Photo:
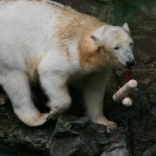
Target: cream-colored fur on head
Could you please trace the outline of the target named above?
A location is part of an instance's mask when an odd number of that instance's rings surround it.
[[[96,18],[95,17],[80,13],[70,8],[58,3],[45,0],[38,1],[32,0],[9,0],[0,2],[0,34],[1,38],[0,43],[0,83],[8,95],[12,103],[15,113],[19,118],[22,121],[29,126],[36,126],[44,124],[49,117],[55,119],[69,108],[71,103],[71,98],[68,92],[67,82],[76,75],[81,75],[83,83],[83,88],[86,107],[86,115],[90,116],[94,122],[106,125],[108,131],[117,125],[105,118],[103,114],[103,98],[106,85],[112,68],[116,63],[120,63],[125,66],[129,66],[133,64],[134,59],[132,51],[132,39],[128,31],[128,27],[125,25],[121,27],[112,26],[104,23]],[[30,82],[34,82],[39,79],[42,87],[49,99],[47,106],[49,106],[51,112],[42,115],[35,107],[31,98]]]

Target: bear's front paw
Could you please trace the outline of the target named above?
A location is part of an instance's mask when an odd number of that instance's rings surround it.
[[[32,125],[33,127],[35,126],[39,126],[44,124],[49,118],[49,113],[43,113],[41,114],[42,113],[38,114],[39,115],[35,117],[31,119],[33,120],[29,123],[31,127]]]
[[[109,121],[104,124],[107,128],[107,132],[110,133],[111,131],[112,130],[116,128],[117,128],[117,127],[116,123],[112,121]]]
[[[117,128],[117,126],[115,122],[109,120],[104,116],[100,118],[96,118],[92,119],[94,122],[105,125],[107,129],[107,133],[110,133],[111,131],[112,130],[116,128]]]
[[[52,111],[50,111],[49,115],[49,119],[50,118],[54,120],[57,120],[59,118],[59,114],[57,114]]]

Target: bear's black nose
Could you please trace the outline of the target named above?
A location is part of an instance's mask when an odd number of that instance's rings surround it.
[[[126,63],[127,67],[130,67],[134,65],[135,64],[134,60],[130,60],[132,61],[129,61]]]

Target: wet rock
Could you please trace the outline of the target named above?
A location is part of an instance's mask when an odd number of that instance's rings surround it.
[[[2,105],[6,104],[7,98],[6,94],[4,94],[0,92],[0,105]]]
[[[2,152],[9,155],[10,152],[15,153],[14,155],[28,156],[41,154],[39,155],[42,156],[45,154],[47,155],[51,152],[49,152],[49,148],[48,146],[50,141],[49,139],[52,134],[53,134],[54,128],[54,123],[50,121],[48,122],[44,125],[40,127],[33,128],[25,125],[20,121],[19,120],[15,115],[12,109],[11,105],[7,104],[5,105],[0,107],[0,156]]]
[[[16,146],[16,148],[21,149],[25,148],[30,149],[41,152],[45,152],[49,153],[48,144],[49,139],[51,135],[52,135],[54,130],[53,126],[50,127],[45,125],[40,127],[31,128],[25,125],[21,124],[17,127],[15,131],[10,135],[10,140],[11,138],[13,142],[14,140],[14,146]]]
[[[103,147],[109,143],[108,139],[106,137],[106,130],[105,126],[99,124],[93,123],[90,119],[86,117],[82,118],[78,118],[73,116],[62,115],[64,116],[59,117],[54,133],[52,139],[51,148],[50,153],[54,156],[98,156],[102,153]]]
[[[155,156],[156,154],[156,144],[144,152],[142,156]]]
[[[14,148],[11,148],[7,146],[0,145],[0,156],[35,156],[39,154],[37,153],[35,153],[31,151],[30,153],[27,149],[27,152],[26,150],[24,151],[20,151]],[[40,154],[40,156],[44,156],[42,155]]]
[[[122,135],[119,139],[108,148],[101,156],[118,156],[116,155],[121,156],[128,156],[129,154],[129,152],[126,146],[126,139],[125,135]]]
[[[134,146],[133,151],[134,149],[134,155],[141,156],[144,151],[145,151],[156,143],[156,117],[152,114],[147,114],[142,120],[141,122],[132,126],[131,128],[133,135],[133,139],[134,143],[133,141]]]
[[[156,116],[156,98],[152,98],[149,102],[148,107],[149,111],[154,115]]]

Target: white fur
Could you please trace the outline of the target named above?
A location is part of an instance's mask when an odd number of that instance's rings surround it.
[[[1,35],[0,44],[0,84],[1,84],[11,100],[14,111],[21,121],[30,126],[36,126],[44,124],[49,116],[55,119],[69,108],[71,103],[71,98],[68,92],[67,81],[74,75],[80,74],[83,75],[83,70],[79,58],[78,43],[79,45],[79,37],[73,38],[68,38],[65,42],[65,48],[61,45],[60,40],[56,33],[58,28],[56,27],[63,21],[59,21],[59,16],[62,15],[62,11],[63,5],[56,3],[54,7],[52,1],[50,5],[47,0],[42,2],[36,1],[17,0],[15,1],[1,2],[0,7],[0,37]],[[93,121],[103,124],[107,126],[108,131],[116,126],[115,123],[110,121],[103,116],[103,97],[106,85],[112,68],[113,60],[111,60],[109,64],[100,72],[98,71],[84,76],[83,87],[86,105],[86,114],[91,117]],[[111,50],[116,58],[121,64],[125,65],[129,58],[129,55],[133,60],[132,48],[128,43],[133,41],[126,31],[122,27],[107,26],[103,26],[94,31],[92,35],[95,35],[99,42],[100,40],[100,45],[105,45],[107,49]],[[37,110],[33,104],[31,97],[30,82],[33,76],[34,70],[37,70],[41,84],[49,99],[48,105],[51,109],[50,113],[42,114]],[[113,33],[117,30],[122,34],[120,38]],[[113,48],[119,44],[121,49],[116,52]],[[100,57],[105,57],[103,49]],[[68,56],[66,55],[65,51],[68,51]],[[64,34],[66,34],[66,30],[64,30]]]

